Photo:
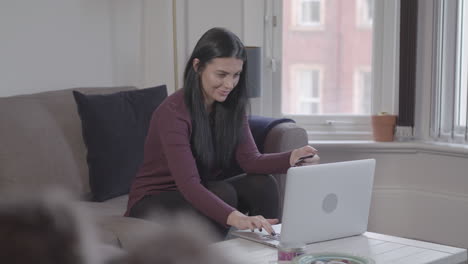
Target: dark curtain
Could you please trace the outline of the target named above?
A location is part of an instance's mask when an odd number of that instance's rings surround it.
[[[407,126],[414,127],[415,98],[415,88],[416,66],[417,31],[418,4],[418,0],[401,0],[400,23],[400,70],[399,74],[400,78],[399,83],[399,115],[397,125],[400,126]]]

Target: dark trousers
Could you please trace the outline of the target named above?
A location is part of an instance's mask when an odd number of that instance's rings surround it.
[[[279,191],[277,183],[275,179],[272,175],[256,174],[242,174],[224,180],[207,182],[203,185],[225,202],[235,208],[240,212],[247,213],[252,216],[257,215],[261,215],[267,218],[278,218],[279,210]],[[207,217],[197,210],[177,191],[171,191],[153,195],[148,195],[136,203],[128,214],[132,217],[145,219],[154,211],[180,212],[181,211],[194,213],[211,224],[220,236],[225,237],[229,229]]]

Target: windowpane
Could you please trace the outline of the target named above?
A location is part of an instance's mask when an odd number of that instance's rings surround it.
[[[320,110],[319,108],[320,98],[320,87],[321,83],[320,78],[320,69],[314,69],[314,66],[306,65],[294,65],[292,73],[294,77],[295,82],[293,86],[297,87],[296,91],[298,100],[296,101],[291,113],[298,114],[318,114]]]
[[[303,70],[298,72],[298,82],[299,88],[301,92],[301,97],[318,97],[319,83],[319,73],[317,70],[307,71]]]
[[[299,112],[303,113],[304,114],[316,114],[318,111],[318,105],[317,103],[309,102],[301,102]]]
[[[360,69],[356,71],[354,94],[353,101],[354,99],[354,113],[361,114],[366,114],[370,113],[371,109],[371,100],[367,99],[371,97],[371,88],[372,86],[371,73],[367,70]]]
[[[437,36],[436,41],[437,58],[435,63],[436,67],[434,75],[436,76],[435,87],[432,100],[434,107],[432,114],[431,127],[431,136],[436,140],[458,143],[467,143],[468,130],[467,127],[467,98],[468,76],[468,6],[461,0],[456,1],[442,1],[438,2],[437,9],[439,13],[436,32]]]
[[[374,11],[374,4],[375,0],[356,0],[357,23],[358,27],[362,27],[366,28],[372,25],[373,21]]]
[[[358,5],[356,1],[362,1],[373,5],[373,1],[361,0],[312,1],[299,0],[295,1],[283,1],[283,18],[282,49],[282,114],[324,114],[351,115],[370,114],[371,101],[372,26],[363,29],[358,27],[355,22],[358,15],[364,13],[368,14],[368,4]],[[321,11],[323,16],[329,18],[321,30],[298,31],[292,21],[303,21],[307,17],[320,21]],[[355,89],[355,72],[358,67],[368,69],[365,75],[361,79],[361,89]],[[317,65],[321,70],[298,73],[296,65]],[[313,104],[311,101],[307,107],[304,98],[315,98]],[[303,87],[311,87],[305,91]],[[293,17],[299,15],[303,18]],[[301,3],[294,7],[296,3]]]
[[[366,8],[368,10],[365,10],[367,15],[367,19],[371,21],[371,23],[373,19],[374,7],[374,0],[366,0],[366,5],[367,3]]]
[[[310,2],[310,20],[311,22],[315,22],[319,23],[320,21],[320,2],[318,1],[314,2]]]
[[[468,5],[461,3],[461,6],[458,7],[462,9],[461,14],[459,33],[460,42],[459,43],[459,52],[460,54],[458,63],[459,71],[459,84],[456,90],[456,106],[457,104],[455,115],[456,113],[456,124],[461,130],[465,129],[467,122],[467,98],[468,76],[468,9]]]
[[[298,14],[300,14],[299,21],[300,24],[304,25],[308,25],[319,24],[320,22],[320,7],[321,1],[319,0],[300,0],[299,10]]]

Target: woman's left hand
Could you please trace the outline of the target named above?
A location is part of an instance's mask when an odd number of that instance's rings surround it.
[[[304,166],[309,165],[318,164],[320,160],[320,158],[318,155],[318,151],[314,148],[310,146],[306,145],[306,146],[296,149],[293,150],[290,157],[290,165],[293,166]],[[311,157],[309,156],[314,155]]]

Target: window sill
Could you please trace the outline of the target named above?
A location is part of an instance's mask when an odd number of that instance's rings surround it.
[[[368,140],[316,140],[312,141],[309,141],[309,145],[312,145],[320,151],[320,149],[345,151],[350,152],[368,152],[391,153],[426,153],[462,157],[468,157],[468,145],[446,143],[440,142],[423,141],[391,142],[379,142]]]

